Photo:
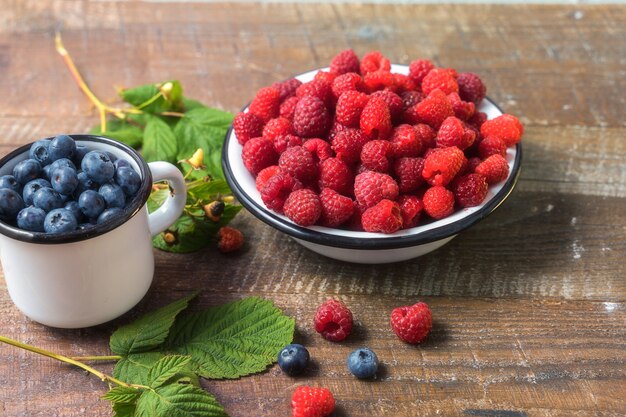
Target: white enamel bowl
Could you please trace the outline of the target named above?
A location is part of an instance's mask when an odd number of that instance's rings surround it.
[[[506,158],[509,164],[509,175],[506,180],[489,187],[489,191],[485,200],[481,205],[457,211],[447,218],[422,224],[416,227],[389,234],[362,232],[338,229],[319,226],[303,227],[297,225],[287,218],[266,208],[255,185],[255,179],[246,169],[241,158],[242,147],[238,142],[232,127],[226,135],[223,151],[222,163],[226,178],[233,192],[244,206],[259,219],[293,238],[296,242],[317,253],[335,259],[349,262],[367,264],[376,264],[398,262],[418,257],[441,247],[462,231],[482,220],[492,212],[510,195],[519,177],[522,152],[520,143],[507,150]],[[503,113],[492,101],[486,98],[477,109],[487,114],[489,119],[495,118]],[[300,81],[305,82],[312,80],[315,74],[323,68],[315,70],[296,76]],[[408,74],[408,67],[403,65],[392,65],[392,72]]]

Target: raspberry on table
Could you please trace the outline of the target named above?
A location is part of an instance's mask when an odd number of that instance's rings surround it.
[[[362,59],[360,65],[360,73],[364,76],[370,72],[374,72],[379,70],[390,71],[391,67],[391,64],[388,58],[384,57],[379,51],[373,51],[366,54]]]
[[[337,132],[332,140],[331,148],[335,151],[336,157],[342,160],[348,164],[351,164],[359,160],[361,151],[363,147],[370,139],[359,129],[347,128]]]
[[[506,154],[507,147],[505,142],[501,139],[497,137],[485,137],[478,145],[478,152],[481,158],[485,159],[494,154],[498,154],[504,157]]]
[[[336,77],[331,86],[334,97],[338,99],[344,92],[349,91],[365,91],[365,86],[362,77],[358,74],[354,72],[349,72]]]
[[[402,229],[411,228],[417,226],[420,219],[423,208],[423,204],[422,203],[417,196],[404,194],[399,196],[397,202],[400,208],[402,219]]]
[[[329,158],[320,162],[319,171],[319,179],[318,183],[320,189],[327,188],[331,189],[343,195],[348,195],[352,193],[354,179],[353,174],[349,166],[342,160],[338,158]]]
[[[242,156],[243,162],[248,171],[255,175],[264,168],[276,164],[279,155],[276,152],[272,141],[262,137],[251,139],[244,144],[242,152]]]
[[[423,79],[421,85],[421,89],[424,94],[429,94],[436,89],[440,90],[445,94],[458,93],[459,89],[458,83],[450,70],[445,68],[433,68]]]
[[[257,115],[265,122],[269,121],[269,120],[278,116],[281,99],[279,90],[273,87],[264,87],[259,90],[253,99],[249,107],[249,112]]]
[[[438,220],[446,217],[452,214],[454,210],[454,194],[443,186],[433,186],[427,190],[424,194],[422,201],[424,207],[424,211],[432,218]]]
[[[319,70],[316,74],[315,73],[314,80],[318,80],[323,82],[331,86],[334,80],[337,76],[339,74],[337,74],[333,72],[323,71]]]
[[[383,99],[376,97],[371,97],[361,112],[360,121],[360,128],[367,137],[371,139],[384,139],[388,138],[391,132],[392,128],[391,118],[390,114],[389,107]]]
[[[319,196],[322,209],[320,220],[320,224],[327,227],[338,227],[345,223],[352,217],[354,210],[354,203],[352,199],[342,195],[330,188],[323,188]]]
[[[392,177],[386,174],[372,171],[367,171],[356,175],[355,180],[354,191],[357,202],[364,208],[368,208],[373,206],[383,199],[395,200],[399,194],[398,185]]]
[[[416,129],[412,126],[407,124],[402,124],[396,127],[395,127],[391,136],[390,140],[392,147],[392,151],[394,158],[411,157],[417,157],[422,152],[422,141],[418,137]]]
[[[454,146],[446,148],[442,148],[428,155],[425,159],[424,168],[422,174],[424,178],[429,184],[434,185],[444,186],[451,182],[454,177],[459,173],[465,159],[463,152],[458,148]]]
[[[358,57],[355,52],[351,49],[347,49],[337,54],[331,61],[329,67],[330,67],[330,71],[340,75],[348,73],[358,73],[360,69],[360,62]]]
[[[337,105],[335,111],[335,117],[336,121],[345,126],[350,127],[359,127],[360,119],[362,111],[369,101],[369,98],[367,94],[354,90],[350,90],[341,94],[337,102]]]
[[[384,140],[373,140],[368,142],[363,146],[360,157],[362,165],[369,170],[380,172],[388,172],[390,167],[393,154],[391,142]]]
[[[314,328],[323,338],[330,341],[337,342],[344,340],[351,332],[353,325],[353,318],[352,313],[348,307],[339,300],[329,299],[318,308],[314,317]]]
[[[280,97],[281,102],[283,102],[288,98],[295,96],[297,88],[303,83],[296,78],[292,78],[282,82],[276,82],[271,85],[279,91]]]
[[[228,253],[232,252],[237,251],[243,247],[244,243],[244,236],[242,232],[237,229],[228,226],[224,226],[219,229],[218,234],[218,249],[223,253]]]
[[[261,197],[266,207],[278,213],[282,213],[285,202],[288,197],[292,192],[303,188],[302,183],[301,183],[290,175],[286,173],[279,172],[266,181],[261,191]]]
[[[515,116],[508,114],[503,114],[493,119],[485,121],[480,127],[480,131],[483,137],[497,137],[503,140],[508,147],[514,145],[520,141],[524,131],[523,126]]]
[[[324,417],[330,415],[333,411],[335,407],[335,400],[330,390],[323,388],[314,388],[306,386],[298,386],[293,393],[291,398],[292,412],[292,417]]]
[[[463,73],[459,73],[457,79],[460,97],[465,101],[472,102],[477,105],[486,97],[486,87],[478,75],[470,72],[465,72]]]
[[[477,173],[471,173],[461,177],[454,181],[452,188],[455,196],[455,200],[458,205],[462,207],[471,207],[480,205],[484,200],[488,192],[488,185],[484,176]]]
[[[447,117],[454,116],[454,111],[445,93],[439,89],[435,89],[428,94],[428,96],[415,106],[415,110],[421,121],[426,123],[434,129],[439,129],[440,126]]]
[[[277,136],[292,134],[294,133],[292,123],[286,118],[279,117],[269,120],[263,129],[262,136],[270,140],[274,141]]]
[[[256,188],[260,193],[263,188],[268,180],[275,175],[281,172],[281,168],[277,165],[273,165],[263,169],[256,175],[255,183]]]
[[[416,192],[420,186],[424,183],[424,179],[422,175],[425,160],[423,158],[415,157],[403,157],[394,161],[393,170],[394,178],[397,180],[399,188],[399,192],[406,193]]]
[[[476,135],[474,131],[466,128],[465,124],[461,120],[454,116],[450,116],[444,120],[440,127],[436,137],[436,146],[442,148],[454,146],[462,150],[469,148],[474,142]]]
[[[301,137],[291,134],[278,135],[280,136],[275,137],[273,142],[275,150],[281,155],[286,149],[291,147],[303,145]]]
[[[363,229],[368,232],[378,232],[388,234],[393,233],[401,229],[403,224],[403,220],[401,210],[399,206],[396,202],[387,199],[383,199],[375,205],[367,209],[363,214],[361,218]]]
[[[233,120],[233,128],[239,143],[243,145],[250,139],[262,136],[262,132],[264,127],[264,120],[252,112],[247,112],[245,113],[238,113]]]
[[[395,90],[395,79],[392,73],[387,70],[379,70],[371,72],[364,75],[363,80],[365,87],[366,91],[372,93],[381,90],[386,89],[390,89]]]
[[[403,113],[403,102],[401,98],[395,93],[387,89],[373,92],[370,97],[378,97],[382,99],[388,106],[392,122],[396,123],[400,121]]]
[[[318,168],[312,154],[302,146],[294,146],[288,148],[280,155],[278,163],[282,171],[287,173],[304,183],[308,183],[312,181],[316,181],[318,174]]]
[[[298,96],[293,96],[288,98],[282,102],[279,109],[279,116],[285,118],[293,122],[294,112],[295,114],[295,108],[300,99]]]
[[[295,108],[294,113],[293,125],[295,133],[303,138],[320,137],[325,136],[328,132],[332,122],[331,116],[323,102],[318,98],[310,96],[305,96],[300,99]]]
[[[432,328],[432,313],[427,304],[419,302],[411,306],[406,306],[395,308],[391,314],[391,325],[392,329],[397,336],[404,341],[411,344],[416,344],[421,342],[426,339]]]
[[[304,227],[310,226],[316,223],[321,214],[322,208],[320,200],[317,194],[313,191],[309,189],[301,189],[292,192],[287,198],[283,207],[284,214],[295,223]]]
[[[456,117],[464,121],[468,120],[474,115],[476,107],[474,103],[472,102],[463,101],[457,93],[452,93],[447,95],[449,101],[453,108],[454,114]]]
[[[422,149],[432,148],[436,146],[436,132],[427,124],[421,123],[414,125],[418,140],[422,143]]]
[[[326,81],[318,79],[314,79],[310,81],[305,83],[298,87],[296,91],[296,95],[301,98],[306,97],[313,97],[317,98],[323,102],[327,106],[331,106],[334,101],[334,97],[332,93],[331,84]]]
[[[302,146],[312,154],[316,161],[323,161],[333,156],[333,152],[329,143],[322,139],[316,138],[312,138],[305,141]]]
[[[434,64],[428,60],[422,59],[410,62],[409,69],[409,76],[416,84],[421,90],[421,85],[424,78],[431,70],[435,68]]]
[[[484,176],[488,184],[494,184],[502,181],[507,178],[509,171],[509,166],[507,160],[501,155],[495,154],[490,156],[482,162],[475,168],[475,172]]]

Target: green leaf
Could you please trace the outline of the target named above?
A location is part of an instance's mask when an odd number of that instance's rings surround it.
[[[198,108],[206,108],[207,106],[200,102],[196,100],[190,99],[184,97],[182,98],[183,108],[185,112]]]
[[[202,389],[193,385],[183,384],[168,384],[143,393],[137,402],[135,417],[228,417],[223,408],[214,397]]]
[[[143,141],[143,131],[140,127],[125,120],[115,119],[107,121],[107,128],[106,132],[101,132],[101,126],[99,125],[91,129],[89,133],[108,137],[125,143],[134,148],[137,148],[141,146]]]
[[[112,407],[115,414],[113,417],[134,417],[136,408],[136,403],[113,403]]]
[[[156,114],[168,111],[178,111],[182,106],[182,85],[177,81],[167,81],[159,84],[148,84],[128,89],[124,89],[119,93],[123,100],[148,113]],[[172,82],[172,88],[168,94],[164,95],[160,88],[169,82]]]
[[[179,375],[186,370],[189,369],[190,360],[190,356],[169,355],[162,358],[154,364],[148,373],[148,383],[150,387],[155,388],[165,385],[169,381]]]
[[[194,293],[186,297],[145,315],[134,322],[121,327],[114,332],[110,339],[110,347],[113,352],[119,355],[127,355],[133,353],[146,352],[154,349],[161,345],[167,337],[171,327],[177,315],[188,306],[189,301],[198,294]]]
[[[292,341],[295,325],[295,320],[287,316],[270,301],[256,297],[252,297],[228,304],[212,308],[201,312],[185,314],[177,318],[164,346],[166,350],[190,356],[200,375],[206,378],[220,379],[225,378],[235,378],[262,371],[269,365],[275,362],[279,350]]]
[[[152,192],[147,202],[149,212],[151,213],[158,209],[166,200],[170,194],[169,188],[163,188],[165,189],[160,189]]]
[[[124,356],[117,362],[113,371],[113,375],[114,377],[129,383],[148,385],[149,381],[148,376],[150,370],[155,363],[165,356],[164,353],[157,351],[150,352],[131,354]]]
[[[197,200],[210,201],[214,200],[218,195],[228,195],[232,193],[226,181],[224,180],[212,180],[210,181],[200,181],[189,183],[187,190],[189,194]]]
[[[141,390],[131,387],[117,386],[112,388],[104,395],[100,398],[109,401],[113,403],[134,403],[138,398],[141,394]]]
[[[149,120],[146,126],[144,134],[144,141],[142,151],[144,157],[148,162],[157,161],[165,161],[175,163],[177,152],[177,141],[173,131],[168,124],[158,118],[154,117]]]

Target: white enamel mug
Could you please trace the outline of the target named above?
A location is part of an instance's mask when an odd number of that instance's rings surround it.
[[[0,258],[9,295],[19,310],[33,320],[49,326],[63,328],[81,328],[100,324],[120,316],[136,305],[148,291],[154,276],[154,260],[151,238],[173,224],[182,212],[186,201],[185,182],[180,172],[174,165],[164,162],[146,163],[136,151],[126,145],[108,138],[90,135],[70,135],[77,143],[93,150],[102,150],[129,161],[142,178],[142,184],[136,196],[126,207],[122,216],[84,231],[55,234],[28,232],[0,221]],[[149,215],[146,204],[154,181],[167,181],[173,193],[156,212]],[[30,145],[24,145],[0,160],[0,175],[10,174],[17,163],[27,158]]]

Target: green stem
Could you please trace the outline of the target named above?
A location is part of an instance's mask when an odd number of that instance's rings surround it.
[[[70,357],[70,359],[83,362],[88,361],[117,361],[122,359],[122,356],[114,355],[110,355],[112,356],[90,356],[74,357]]]
[[[136,109],[140,110],[153,103],[159,98],[164,95],[163,94],[162,92],[159,92],[153,96],[149,99],[137,106],[136,105]]]

